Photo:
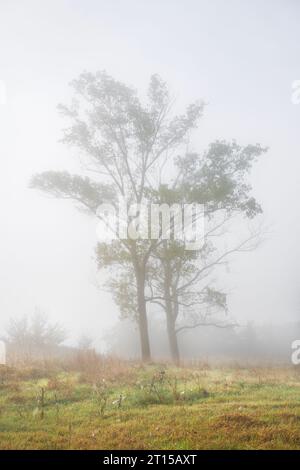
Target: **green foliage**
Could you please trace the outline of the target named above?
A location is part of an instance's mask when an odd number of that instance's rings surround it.
[[[128,206],[155,203],[179,204],[196,203],[205,205],[206,226],[204,247],[192,254],[184,249],[184,243],[172,240],[168,243],[162,243],[162,234],[159,240],[148,240],[118,239],[118,233],[114,233],[117,239],[111,243],[99,243],[96,249],[96,258],[99,269],[108,269],[111,279],[107,285],[111,290],[123,317],[134,317],[139,327],[143,360],[149,360],[151,356],[147,320],[147,306],[152,300],[166,312],[168,329],[172,324],[171,341],[175,363],[179,354],[176,344],[176,333],[186,327],[190,328],[205,323],[208,317],[226,311],[226,294],[208,281],[204,287],[201,282],[215,271],[221,261],[225,261],[232,252],[241,250],[242,245],[226,250],[216,256],[218,240],[224,236],[217,229],[227,230],[227,224],[233,215],[252,219],[263,211],[251,193],[249,173],[254,163],[267,149],[258,144],[241,146],[234,142],[214,141],[203,154],[185,151],[190,134],[197,127],[204,108],[203,102],[196,102],[189,105],[183,114],[177,115],[173,113],[173,101],[166,83],[157,75],[153,75],[148,86],[147,100],[141,99],[135,89],[111,77],[104,70],[94,73],[85,72],[72,82],[74,99],[70,106],[60,105],[59,109],[69,124],[64,133],[64,142],[78,150],[85,165],[82,175],[72,175],[67,172],[48,171],[34,176],[30,186],[62,199],[70,199],[78,207],[100,217],[97,208],[103,202],[115,205],[120,197]],[[87,171],[92,172],[93,179],[85,175]],[[189,317],[192,321],[182,323],[182,319]]]
[[[71,199],[77,202],[78,205],[85,207],[93,213],[95,213],[99,205],[108,200],[112,203],[114,201],[115,193],[112,186],[102,183],[101,184],[91,180],[87,176],[83,177],[76,175],[72,175],[67,172],[47,171],[31,177],[30,187],[36,189],[40,190],[62,199]]]

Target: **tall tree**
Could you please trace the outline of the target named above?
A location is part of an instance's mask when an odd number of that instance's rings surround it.
[[[180,357],[177,334],[185,329],[211,325],[218,327],[233,327],[233,322],[219,317],[220,311],[227,313],[226,294],[213,286],[213,277],[216,273],[217,268],[226,261],[234,253],[251,250],[256,247],[259,240],[259,232],[255,231],[227,246],[221,241],[238,225],[232,225],[233,220],[238,219],[240,225],[246,219],[253,219],[263,211],[251,194],[251,186],[247,180],[251,168],[256,159],[267,150],[258,144],[243,147],[234,142],[217,141],[211,144],[208,150],[202,154],[188,154],[177,158],[177,174],[172,182],[153,195],[153,199],[160,203],[177,204],[182,206],[186,203],[198,203],[204,205],[204,237],[200,248],[192,251],[187,250],[183,242],[176,240],[166,240],[157,246],[150,257],[154,263],[149,278],[150,295],[147,300],[161,306],[165,313],[170,350],[174,362],[178,363]]]
[[[191,104],[183,115],[174,116],[172,112],[172,100],[166,84],[156,75],[152,76],[149,84],[147,101],[144,105],[134,89],[112,78],[104,72],[93,73],[84,73],[72,84],[75,91],[75,99],[71,106],[60,106],[61,113],[70,119],[71,125],[65,132],[64,141],[80,150],[85,159],[84,175],[70,175],[66,172],[45,172],[32,177],[31,186],[40,189],[60,198],[68,198],[88,209],[93,215],[97,215],[97,207],[102,202],[108,202],[116,205],[121,196],[127,205],[138,204],[147,199],[148,189],[158,187],[162,166],[173,157],[173,153],[185,140],[191,129],[195,128],[202,113],[203,103]],[[139,328],[142,359],[146,361],[151,358],[148,328],[145,290],[148,260],[156,243],[151,241],[127,239],[124,237],[112,244],[112,258],[103,256],[102,263],[120,265],[129,262],[135,283],[136,295],[136,318]],[[85,175],[87,171],[93,174],[93,180]],[[103,244],[104,254],[108,252]],[[102,257],[100,248],[98,258]]]

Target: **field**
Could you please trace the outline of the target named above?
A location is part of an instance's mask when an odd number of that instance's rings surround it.
[[[1,367],[0,372],[0,449],[296,449],[300,448],[300,374],[298,368],[247,368],[239,366],[213,368],[205,364],[196,364],[178,368],[168,365],[152,365],[128,364],[111,358],[100,362],[89,358],[80,358],[76,367],[64,367],[48,364],[41,366],[16,368]]]

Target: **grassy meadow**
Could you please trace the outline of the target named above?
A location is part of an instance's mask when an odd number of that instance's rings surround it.
[[[66,366],[48,363],[14,368],[1,366],[0,371],[0,449],[300,449],[300,370],[290,367],[242,367],[237,365],[215,368],[205,364],[191,364],[179,368],[165,364],[145,365],[123,362],[110,358],[101,361],[95,356],[86,357],[82,356],[73,364]]]

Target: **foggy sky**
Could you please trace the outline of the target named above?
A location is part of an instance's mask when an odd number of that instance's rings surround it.
[[[208,103],[193,142],[196,150],[203,149],[213,139],[235,139],[242,144],[258,142],[270,148],[255,167],[251,179],[256,197],[263,207],[265,221],[271,228],[266,241],[254,252],[234,257],[224,282],[230,287],[229,307],[231,315],[244,322],[248,319],[277,322],[299,318],[300,204],[299,192],[300,148],[300,107],[291,103],[292,82],[300,78],[300,3],[296,0],[269,1],[129,0],[80,0],[0,0],[0,78],[7,86],[7,103],[0,105],[0,214],[1,218],[0,251],[0,331],[9,317],[31,313],[37,305],[53,319],[63,322],[76,338],[81,332],[91,333],[99,342],[103,335],[117,320],[117,311],[108,294],[99,290],[93,254],[96,238],[96,221],[80,213],[69,203],[53,199],[28,188],[29,177],[36,172],[51,169],[76,171],[81,167],[75,151],[59,143],[65,123],[56,110],[58,102],[68,103],[72,95],[68,83],[83,71],[105,70],[114,77],[144,91],[151,74],[158,73],[169,83],[180,107],[199,98]]]

